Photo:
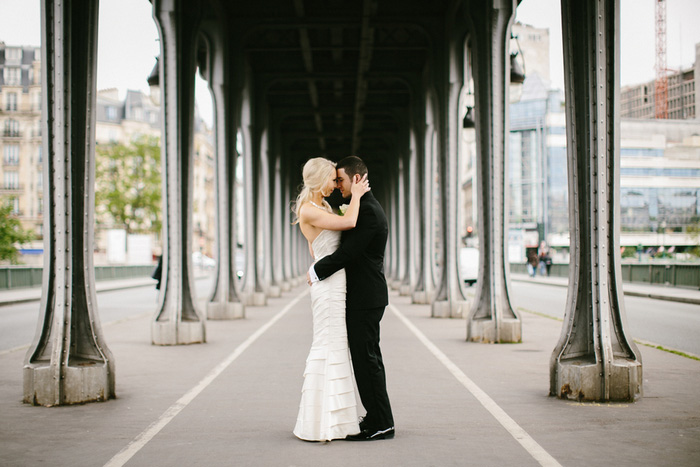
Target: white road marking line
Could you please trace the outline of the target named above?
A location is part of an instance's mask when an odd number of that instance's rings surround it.
[[[389,303],[389,308],[448,370],[482,405],[525,449],[540,465],[548,467],[562,466],[542,447],[480,388],[455,364],[393,305]]]
[[[125,464],[152,439],[190,403],[206,388],[234,361],[252,344],[280,319],[300,300],[310,292],[308,288],[298,296],[241,344],[225,359],[213,369],[196,385],[171,406],[152,424],[105,464],[105,467],[120,467]]]

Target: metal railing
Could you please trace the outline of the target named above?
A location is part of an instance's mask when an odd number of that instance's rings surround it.
[[[18,266],[6,266],[0,268],[0,290],[36,287],[40,287],[42,283],[43,268],[38,267]],[[156,265],[151,265],[108,266],[95,266],[95,281],[116,280],[143,277],[150,277]]]
[[[635,283],[642,283],[656,285],[664,285],[676,287],[688,288],[700,290],[700,264],[666,263],[622,263],[621,268],[622,278],[624,282]],[[548,274],[552,277],[568,277],[569,273],[569,263],[553,263]],[[510,269],[511,273],[522,274],[528,274],[527,263],[510,263]]]

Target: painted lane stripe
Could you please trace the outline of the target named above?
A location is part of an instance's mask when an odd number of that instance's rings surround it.
[[[205,389],[252,344],[280,319],[309,292],[308,288],[298,296],[241,344],[226,358],[208,373],[196,386],[191,389],[170,407],[154,422],[111,459],[106,463],[104,467],[122,467],[151,440]]]
[[[480,388],[455,364],[391,303],[388,307],[448,370],[482,405],[525,449],[540,465],[547,467],[561,467],[560,463],[545,450],[492,399]]]

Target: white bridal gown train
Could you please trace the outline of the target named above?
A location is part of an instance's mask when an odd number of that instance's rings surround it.
[[[345,318],[346,280],[345,271],[341,269],[330,277],[322,281],[315,282],[310,289],[313,319],[313,341],[306,363],[302,393],[296,425],[293,432],[300,439],[312,441],[322,441],[345,438],[348,434],[355,434],[359,432],[354,383],[347,337]],[[334,252],[339,245],[341,232],[327,230],[323,230],[311,245],[316,261]]]

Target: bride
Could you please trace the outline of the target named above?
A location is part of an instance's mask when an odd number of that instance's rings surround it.
[[[297,420],[293,433],[300,439],[310,441],[329,441],[333,439],[343,439],[348,435],[356,434],[360,431],[358,421],[345,318],[346,296],[346,280],[345,271],[341,269],[326,280],[314,282],[310,289],[313,321],[313,338],[304,373],[304,381]],[[330,206],[323,198],[329,196],[336,187],[336,164],[327,159],[319,157],[308,160],[303,168],[303,186],[294,206],[294,210],[302,233],[309,243],[310,252],[315,261],[334,252],[340,244],[341,231],[353,229],[357,221],[361,197],[370,190],[366,176],[353,178],[351,202],[343,215],[335,215]]]

